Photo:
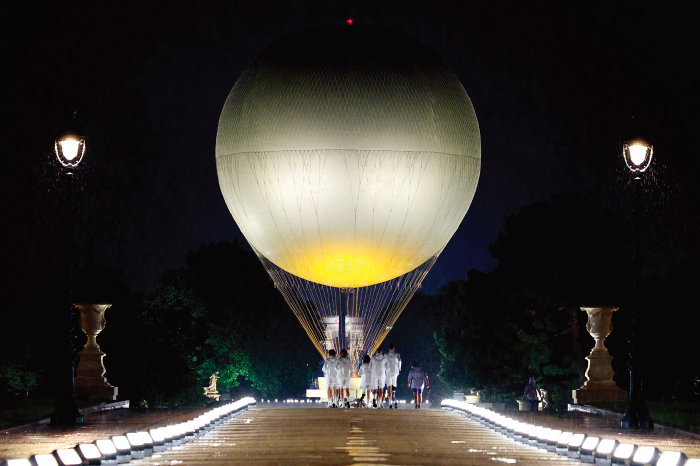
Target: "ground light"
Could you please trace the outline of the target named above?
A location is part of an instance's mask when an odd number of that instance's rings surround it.
[[[11,459],[0,462],[0,466],[32,466],[28,459]]]
[[[581,447],[587,437],[581,433],[576,433],[572,435],[572,436],[567,446],[567,456],[571,458],[577,459],[580,457]]]
[[[612,457],[614,452],[619,444],[619,441],[615,439],[602,439],[598,445],[594,452],[595,464],[599,464],[605,466],[610,466],[612,462]]]
[[[632,460],[631,464],[635,466],[652,466],[656,465],[660,455],[660,452],[658,448],[650,446],[639,446],[636,450]]]
[[[588,436],[583,432],[571,432],[523,423],[493,411],[466,402],[446,399],[442,401],[442,408],[483,423],[491,429],[528,445],[534,446],[572,458],[577,458],[582,462],[605,466],[618,465],[651,466],[700,466],[700,459],[688,459],[684,453],[671,451],[661,452],[657,447],[645,445],[640,446],[629,443],[621,443],[614,439],[599,438],[595,436]]]
[[[92,443],[98,448],[102,458],[102,464],[116,464],[118,461],[118,453],[116,448],[113,443],[110,439],[99,439]]]
[[[636,450],[636,445],[628,443],[620,443],[615,450],[612,457],[612,464],[629,464],[630,461]]]
[[[595,463],[595,458],[594,453],[600,442],[600,437],[590,436],[585,439],[580,448],[580,461],[587,463]]]
[[[32,465],[39,466],[58,466],[58,463],[55,458],[52,454],[40,454],[38,455],[32,455],[29,460]]]
[[[81,459],[83,464],[103,464],[102,456],[98,448],[94,444],[90,443],[83,443],[76,445],[75,450]]]
[[[670,451],[666,451],[661,454],[657,462],[656,461],[656,466],[680,466],[684,464],[687,460],[687,456],[680,452]]]
[[[154,451],[162,451],[172,446],[179,445],[202,435],[215,426],[235,416],[257,403],[253,398],[247,397],[212,409],[189,421],[169,425],[145,431],[128,432],[123,435],[115,435],[108,439],[98,439],[91,443],[79,444],[74,449],[58,449],[49,454],[36,454],[27,459],[7,459],[0,461],[0,466],[61,466],[91,464],[110,464],[125,463],[132,460],[152,455]]]
[[[84,463],[75,449],[55,449],[53,454],[59,466],[76,466]]]

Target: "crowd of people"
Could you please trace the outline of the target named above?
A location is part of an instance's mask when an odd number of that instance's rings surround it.
[[[402,364],[400,355],[392,342],[385,355],[382,348],[377,349],[373,355],[365,355],[360,363],[356,373],[360,378],[361,397],[357,400],[357,407],[362,407],[382,409],[386,406],[390,409],[398,409],[396,394],[398,379]],[[330,349],[323,366],[323,371],[327,385],[328,407],[337,408],[350,408],[350,384],[353,373],[353,366],[346,349],[342,349],[336,357],[335,349]],[[426,372],[414,361],[408,376],[408,388],[412,389],[414,400],[414,408],[421,409],[423,391],[429,387],[429,380]]]

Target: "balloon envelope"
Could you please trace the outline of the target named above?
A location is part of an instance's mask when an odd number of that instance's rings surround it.
[[[216,160],[220,186],[225,200],[242,233],[257,252],[284,271],[318,284],[345,288],[370,286],[401,276],[439,254],[459,226],[473,198],[480,171],[480,136],[474,108],[457,77],[429,50],[409,38],[370,27],[344,26],[317,29],[295,34],[270,47],[242,73],[228,97],[220,118],[216,143]]]

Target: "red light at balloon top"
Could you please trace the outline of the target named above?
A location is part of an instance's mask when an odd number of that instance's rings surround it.
[[[348,26],[352,26],[353,24],[353,20],[352,18],[348,18],[346,21],[346,23]]]

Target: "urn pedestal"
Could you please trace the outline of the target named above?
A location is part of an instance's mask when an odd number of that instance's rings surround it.
[[[613,358],[604,345],[604,340],[612,330],[612,313],[619,308],[606,305],[601,307],[584,307],[580,309],[588,314],[586,329],[596,342],[588,357],[588,367],[585,374],[586,380],[580,388],[571,392],[575,404],[583,404],[593,401],[627,401],[627,392],[616,385],[613,379],[614,373],[611,362]]]
[[[80,303],[76,305],[80,312],[80,327],[87,337],[87,342],[79,354],[79,361],[76,371],[76,376],[74,381],[77,399],[96,401],[113,401],[117,399],[118,388],[109,384],[104,376],[105,372],[103,361],[104,355],[96,341],[97,336],[104,328],[106,323],[104,313],[112,304],[96,304]]]

